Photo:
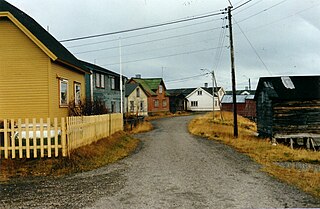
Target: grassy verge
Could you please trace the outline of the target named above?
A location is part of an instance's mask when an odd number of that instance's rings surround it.
[[[264,171],[274,176],[283,181],[297,186],[301,189],[315,196],[320,197],[320,173],[311,169],[307,170],[301,170],[293,168],[287,168],[281,167],[276,164],[278,162],[299,162],[316,164],[320,165],[320,152],[315,152],[302,149],[293,150],[286,146],[282,145],[273,146],[267,139],[263,140],[255,136],[256,124],[242,117],[238,116],[239,128],[239,137],[236,139],[233,138],[233,124],[232,113],[224,112],[223,113],[224,120],[221,120],[219,112],[215,116],[215,120],[212,119],[212,112],[203,116],[198,117],[191,121],[188,128],[191,134],[205,137],[211,140],[218,140],[233,147],[240,152],[244,153],[252,158],[263,166],[263,171]]]
[[[163,118],[177,117],[182,116],[187,116],[193,113],[189,112],[179,112],[181,111],[174,113],[168,112],[164,112],[154,113],[154,115],[149,116],[144,120],[149,121],[150,121]]]
[[[70,158],[62,158],[64,157],[47,159],[28,159],[0,160],[0,181],[5,181],[13,178],[31,176],[57,176],[92,170],[116,161],[127,156],[135,150],[138,145],[139,140],[132,137],[124,132],[119,132],[109,137],[98,141],[89,145],[80,148],[71,153]]]

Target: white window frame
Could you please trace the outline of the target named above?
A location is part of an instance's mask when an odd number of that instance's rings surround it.
[[[74,82],[74,98],[75,106],[79,106],[81,103],[81,83],[77,82]]]
[[[115,77],[111,77],[110,80],[110,88],[113,90],[115,90]]]
[[[191,107],[198,107],[198,101],[191,101]]]
[[[134,101],[130,101],[130,112],[134,112]]]
[[[163,86],[161,85],[159,85],[159,93],[162,94],[163,90]]]
[[[198,90],[198,95],[201,96],[202,95],[202,91],[200,90]]]
[[[155,99],[154,102],[154,107],[157,108],[159,107],[159,99]]]
[[[137,88],[136,91],[136,97],[140,97],[140,88]]]
[[[69,100],[68,81],[67,79],[61,79],[63,78],[59,79],[59,106],[62,107],[68,107]],[[65,94],[63,97],[63,93]],[[65,87],[63,86],[64,84],[65,86]]]

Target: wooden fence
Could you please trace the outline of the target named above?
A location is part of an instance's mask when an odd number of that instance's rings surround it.
[[[49,117],[45,120],[41,119],[38,120],[34,119],[17,120],[11,119],[0,120],[0,158],[39,158],[49,157],[47,158],[62,156],[67,157],[71,151],[79,147],[90,144],[102,138],[107,137],[120,130],[123,130],[123,123],[122,114],[109,114],[107,115],[72,117],[62,118],[59,120],[55,117],[52,121]]]

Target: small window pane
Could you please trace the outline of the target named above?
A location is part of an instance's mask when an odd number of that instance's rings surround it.
[[[100,76],[101,76],[100,80],[101,78],[101,88],[104,88],[105,86],[105,77],[102,73]]]
[[[80,105],[81,101],[81,85],[80,83],[76,83],[74,84],[75,96],[74,94],[75,98],[75,105]]]
[[[60,106],[67,106],[68,104],[68,81],[64,79],[61,79],[60,82]]]

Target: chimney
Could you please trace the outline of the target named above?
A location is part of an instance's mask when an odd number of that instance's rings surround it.
[[[141,74],[136,74],[136,76],[135,77],[139,79],[141,79]]]
[[[248,86],[245,86],[245,90],[249,90]]]
[[[204,83],[204,87],[207,88],[208,88],[208,83]]]

